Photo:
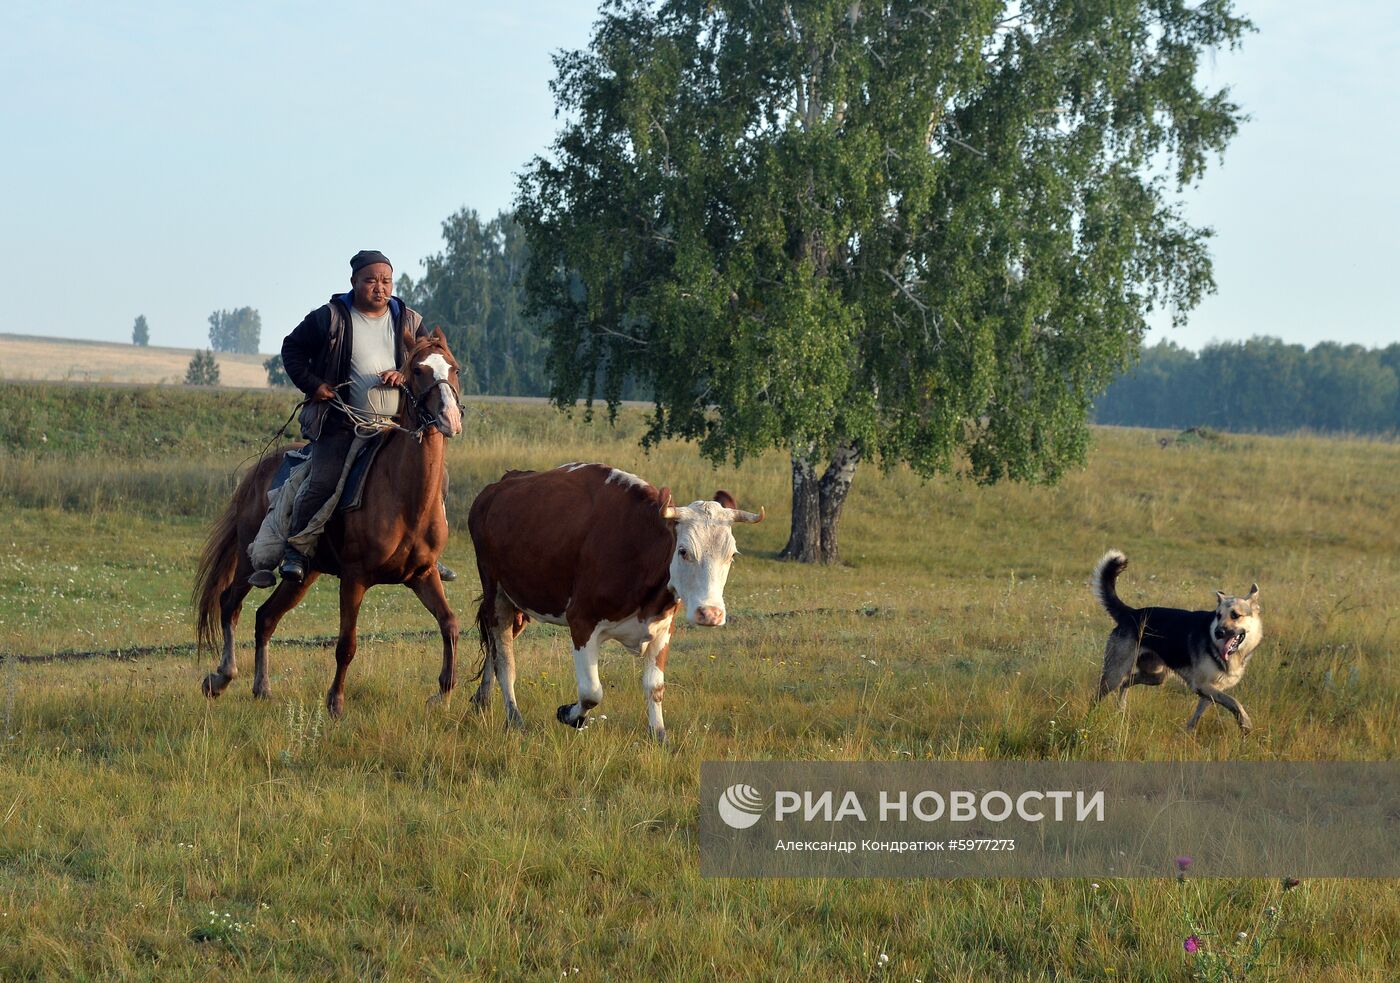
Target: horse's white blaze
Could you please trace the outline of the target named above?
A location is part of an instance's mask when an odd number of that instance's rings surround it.
[[[450,377],[450,367],[443,355],[439,353],[434,353],[422,359],[420,364],[430,367],[433,371],[434,377],[437,381],[442,382],[448,381]]]

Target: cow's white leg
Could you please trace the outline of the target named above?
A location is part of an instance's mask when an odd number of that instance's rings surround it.
[[[587,712],[600,704],[604,695],[598,673],[597,663],[600,640],[596,627],[584,644],[574,649],[574,658],[579,699],[577,703],[561,705],[556,713],[558,721],[577,728],[584,727]]]
[[[516,669],[512,646],[508,643],[503,645],[495,666],[495,670],[501,691],[506,715],[506,724],[508,728],[523,728],[524,722],[516,701],[515,693]]]
[[[482,683],[475,700],[480,708],[489,704],[489,680],[493,670],[502,694],[506,718],[506,728],[522,729],[525,723],[516,703],[515,692],[516,669],[513,646],[516,630],[518,611],[503,594],[498,593],[495,599],[494,620],[490,627],[492,639],[491,650],[483,666]]]
[[[671,618],[657,624],[643,651],[644,665],[642,677],[642,686],[647,706],[649,731],[658,742],[665,743],[666,737],[662,707],[665,684],[665,667],[669,649]]]

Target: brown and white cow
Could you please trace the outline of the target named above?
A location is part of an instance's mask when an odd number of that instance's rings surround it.
[[[559,722],[582,728],[587,713],[604,699],[597,667],[599,645],[610,638],[644,658],[642,685],[647,701],[650,731],[658,740],[665,741],[662,707],[665,665],[675,616],[681,611],[693,625],[720,626],[726,619],[723,591],[737,549],[731,528],[735,522],[761,522],[764,515],[741,511],[727,492],[716,492],[715,500],[675,506],[667,488],[659,490],[632,474],[599,464],[573,463],[544,472],[512,471],[482,490],[473,503],[468,520],[484,594],[477,615],[483,655],[481,682],[473,700],[479,708],[489,704],[493,674],[500,684],[509,726],[523,726],[514,693],[515,669],[512,643],[529,618],[570,628],[578,688],[578,702],[557,708]]]

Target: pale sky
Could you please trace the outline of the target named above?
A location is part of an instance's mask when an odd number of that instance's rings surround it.
[[[273,351],[304,314],[347,286],[349,256],[362,247],[380,249],[415,277],[423,257],[440,250],[442,219],[465,205],[489,216],[510,205],[521,165],[548,146],[554,133],[551,52],[586,46],[596,6],[591,0],[519,0],[512,4],[418,0],[390,4],[302,2],[88,2],[8,0],[0,42],[4,145],[0,152],[0,262],[20,291],[0,316],[0,332],[128,342],[136,314],[147,315],[153,345],[206,346],[210,311],[247,305],[261,311],[263,351]],[[1400,284],[1390,240],[1400,222],[1400,189],[1393,177],[1400,138],[1394,115],[1400,100],[1400,4],[1354,0],[1320,4],[1258,0],[1236,5],[1259,26],[1241,51],[1211,58],[1210,80],[1227,85],[1253,118],[1186,201],[1192,219],[1213,226],[1218,294],[1204,301],[1185,328],[1164,334],[1187,347],[1265,333],[1310,345],[1326,338],[1377,346],[1400,340]]]

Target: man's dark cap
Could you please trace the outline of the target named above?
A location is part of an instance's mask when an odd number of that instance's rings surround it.
[[[354,255],[351,260],[352,275],[356,273],[363,267],[379,263],[383,263],[392,267],[392,263],[382,252],[375,250],[362,250]]]

